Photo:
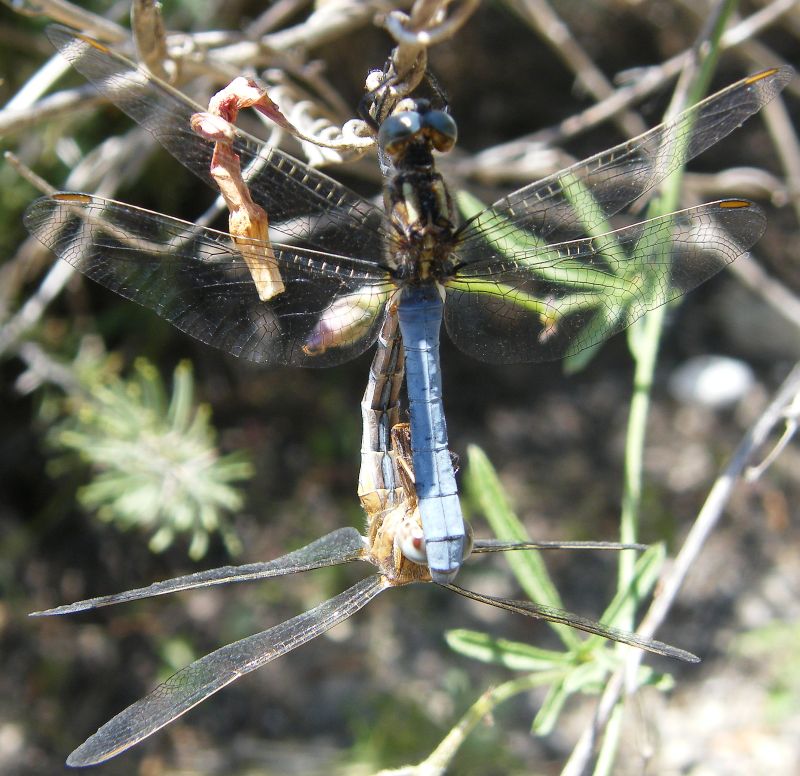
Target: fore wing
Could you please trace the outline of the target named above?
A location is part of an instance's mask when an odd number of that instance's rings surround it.
[[[254,200],[265,209],[270,218],[270,225],[279,235],[277,242],[297,242],[317,249],[375,261],[383,257],[383,214],[381,210],[322,173],[277,149],[269,146],[231,125],[234,136],[231,147],[240,157],[244,178]],[[191,116],[206,109],[127,59],[94,40],[59,25],[53,25],[47,28],[48,37],[61,54],[100,91],[149,132],[177,159],[216,190],[217,186],[209,172],[214,145],[193,132],[190,125]]]
[[[755,204],[744,200],[723,200],[648,220],[596,237],[541,247],[508,238],[501,257],[463,266],[446,285],[445,325],[457,347],[478,359],[494,363],[537,362],[562,358],[597,344],[628,326],[645,313],[686,293],[722,269],[757,241],[765,229],[765,216]]]
[[[784,88],[794,74],[792,67],[781,67],[763,71],[741,80],[691,107],[670,121],[660,125],[635,138],[513,192],[469,219],[459,230],[459,260],[465,264],[501,259],[497,243],[521,230],[540,245],[574,239],[611,231],[607,219],[656,186],[675,170],[729,134],[759,110]]]
[[[111,200],[82,194],[59,194],[34,201],[24,216],[27,229],[60,257],[97,282],[131,300],[149,308],[191,336],[235,356],[262,363],[328,367],[358,356],[373,342],[381,326],[385,303],[392,289],[383,270],[373,263],[289,246],[273,245],[274,255],[268,262],[277,266],[286,290],[264,302],[259,294],[260,270],[257,259],[259,243],[251,240],[247,262],[241,250],[243,238],[234,243],[229,235]]]

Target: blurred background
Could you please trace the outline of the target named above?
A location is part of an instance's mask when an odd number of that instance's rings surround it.
[[[282,621],[341,591],[360,576],[355,568],[325,570],[260,584],[182,594],[64,619],[28,620],[25,613],[210,567],[274,558],[338,527],[364,523],[356,495],[360,437],[359,405],[372,353],[333,370],[259,369],[191,340],[158,318],[76,275],[51,294],[53,257],[25,234],[20,216],[38,192],[6,163],[0,167],[0,344],[3,348],[0,417],[0,769],[5,774],[60,773],[67,755],[101,724],[189,661],[219,646]],[[443,638],[449,629],[467,627],[547,647],[557,642],[547,626],[467,602],[431,585],[391,591],[330,633],[243,679],[102,770],[109,774],[365,774],[423,759],[482,692],[514,674],[451,652]],[[770,225],[751,255],[691,294],[668,314],[647,433],[641,539],[677,550],[725,461],[800,355],[799,250],[798,79],[784,91],[782,109],[768,109],[690,164],[684,203],[727,196],[750,196],[765,207]],[[648,660],[676,678],[669,695],[645,688],[629,706],[615,773],[794,773],[800,757],[800,573],[798,565],[800,456],[795,442],[755,484],[739,485],[658,637],[702,656],[699,667]],[[449,182],[488,201],[630,136],[624,126],[659,124],[677,72],[670,63],[694,44],[710,11],[706,2],[497,2],[485,2],[450,39],[430,49],[429,60],[459,125],[459,146],[439,167]],[[485,449],[529,535],[538,539],[617,539],[625,433],[633,373],[624,335],[612,339],[582,372],[568,376],[560,364],[498,366],[475,363],[444,340],[442,358],[451,446],[465,464],[468,444]],[[99,193],[188,220],[199,218],[215,195],[68,68],[50,91],[83,89],[61,109],[37,106],[29,79],[54,55],[43,28],[65,12],[48,3],[19,1],[0,6],[1,144],[53,185]],[[359,2],[193,3],[165,3],[165,28],[190,35],[220,31],[220,42],[262,41],[254,66],[314,100],[314,106],[336,126],[355,116],[368,70],[382,67],[394,43],[375,18],[406,3]],[[535,738],[529,729],[545,693],[534,690],[499,707],[467,740],[451,767],[458,774],[558,773],[594,708],[594,698],[572,698],[551,735]],[[185,531],[178,502],[150,511],[124,501],[133,459],[146,432],[168,462],[195,417],[191,440],[215,459],[211,469],[189,473],[189,485],[220,484],[206,528]],[[739,5],[740,19],[775,12],[757,35],[723,51],[710,92],[781,61],[797,60],[800,5],[750,1]],[[598,618],[615,589],[616,560],[607,554],[556,552],[545,559],[568,609]],[[585,85],[591,62],[607,79],[608,94],[655,74],[664,84],[614,121],[567,120],[599,101]],[[675,377],[695,356],[729,356],[742,383],[726,400],[675,387]],[[497,595],[520,596],[502,557],[469,564],[459,581],[466,587]],[[378,196],[381,182],[373,154],[327,170],[366,197]],[[126,26],[129,4],[94,2],[83,7]],[[223,84],[206,76],[179,84],[202,103]],[[490,535],[478,507],[465,501],[477,536]],[[117,480],[97,487],[98,466],[113,460]],[[556,43],[543,32],[550,14],[562,23]],[[103,448],[111,427],[119,443]]]

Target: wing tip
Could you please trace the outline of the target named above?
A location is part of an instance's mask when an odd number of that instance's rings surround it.
[[[752,85],[768,79],[774,79],[775,83],[781,86],[785,86],[794,75],[795,71],[793,67],[789,65],[782,65],[763,70],[745,79],[746,85]]]

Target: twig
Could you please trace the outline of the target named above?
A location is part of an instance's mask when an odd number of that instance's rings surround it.
[[[375,91],[381,90],[383,99],[374,118],[378,124],[393,110],[397,102],[414,91],[425,77],[427,70],[427,48],[452,37],[478,7],[478,0],[462,0],[448,18],[449,0],[416,0],[410,15],[394,9],[382,21],[387,30],[395,39],[397,43],[389,58],[390,66],[383,74],[373,73],[372,76],[380,76],[377,83],[374,78],[367,81],[368,89]]]
[[[782,207],[789,203],[789,191],[784,181],[772,173],[760,168],[744,166],[727,168],[715,173],[684,173],[684,189],[691,194],[691,201],[699,203],[711,199],[719,199],[729,196],[733,191],[738,196],[769,201],[774,207]]]
[[[85,393],[85,389],[80,384],[75,375],[75,370],[59,362],[55,359],[37,343],[31,342],[25,342],[19,347],[17,354],[28,368],[16,381],[15,388],[21,395],[26,395],[36,390],[44,383],[58,385],[66,394]]]
[[[397,769],[380,770],[375,776],[440,776],[445,773],[451,761],[468,736],[483,719],[492,713],[495,708],[514,696],[549,683],[563,677],[563,671],[546,671],[527,675],[504,683],[496,687],[490,688],[481,695],[424,761],[416,765],[405,766]]]
[[[614,89],[601,70],[597,67],[566,25],[558,16],[546,0],[507,0],[508,4],[539,33],[565,66],[572,70],[586,91],[598,101],[613,95]],[[625,110],[613,117],[623,133],[630,137],[643,133],[648,127],[638,114],[631,110]]]
[[[385,18],[385,26],[401,47],[408,46],[410,50],[417,48],[427,48],[451,38],[477,9],[480,0],[464,0],[449,17],[445,17],[446,8],[449,4],[449,0],[417,0],[411,15],[407,16],[401,12],[393,11]],[[415,59],[412,52],[411,59]]]
[[[800,420],[800,392],[798,392],[787,408],[785,414],[785,429],[779,440],[765,458],[759,464],[748,467],[745,473],[745,481],[749,483],[757,481],[763,474],[777,459],[798,431],[798,420]]]
[[[61,91],[43,98],[31,105],[12,109],[10,104],[0,112],[0,137],[25,132],[46,121],[52,121],[81,110],[92,108],[107,101],[92,87],[87,85],[80,87]]]
[[[116,43],[127,40],[129,36],[125,28],[106,18],[64,0],[26,0],[21,3],[7,3],[11,8],[18,13],[29,16],[45,16],[71,27],[86,31],[98,38],[107,42]]]
[[[69,63],[62,57],[56,54],[49,59],[15,94],[5,105],[3,110],[12,112],[26,108],[32,104],[48,91],[57,80],[70,69]]]
[[[637,632],[644,637],[651,637],[667,616],[688,573],[717,523],[738,479],[755,450],[763,444],[775,425],[785,418],[786,411],[800,391],[800,363],[797,363],[776,393],[773,400],[744,436],[725,469],[717,479],[660,588],[660,594],[653,601]],[[609,681],[596,709],[592,722],[582,734],[560,776],[579,776],[584,773],[595,745],[624,689],[626,677],[635,677],[642,657],[638,651],[631,650],[625,661]]]
[[[12,152],[6,151],[3,156],[6,161],[11,165],[20,176],[43,194],[48,195],[56,194],[57,189],[49,184],[46,180],[34,172],[31,168],[26,165]]]
[[[785,173],[790,198],[797,218],[800,222],[800,144],[798,140],[797,131],[788,113],[784,100],[780,96],[765,107],[763,113],[767,126],[772,137],[775,150],[781,161]]]
[[[214,50],[214,57],[238,68],[263,63],[266,52],[287,51],[298,48],[312,48],[336,40],[346,34],[371,23],[377,13],[385,9],[384,4],[376,0],[350,0],[346,2],[340,1],[318,4],[314,12],[301,24],[265,36],[258,41],[240,41]]]
[[[491,154],[494,160],[503,159],[508,164],[513,164],[514,160],[524,155],[532,146],[562,143],[612,118],[630,105],[651,95],[680,73],[692,56],[691,50],[686,50],[659,65],[645,69],[635,83],[621,88],[605,99],[555,125],[521,137],[507,143],[498,145],[476,156],[475,163],[480,166],[483,154]],[[775,0],[768,7],[747,18],[737,25],[726,30],[720,41],[720,50],[726,50],[741,44],[745,37],[756,35],[768,26],[775,23],[781,16],[795,6],[797,0]],[[759,66],[770,66],[776,64],[776,58],[772,56],[768,62],[759,62]],[[798,93],[800,85],[789,84],[786,90]],[[770,13],[761,13],[769,9]]]
[[[134,0],[131,9],[131,23],[138,59],[157,77],[169,80],[168,65],[171,64],[167,51],[166,35],[163,22],[160,3],[150,0]]]
[[[730,267],[730,271],[752,291],[757,294],[765,301],[779,314],[800,330],[800,298],[789,290],[785,285],[768,274],[749,252],[740,256]]]
[[[279,26],[287,19],[295,15],[302,7],[310,4],[310,0],[274,0],[262,13],[247,25],[246,32],[247,36],[255,38],[262,37]]]
[[[112,137],[102,143],[76,165],[68,177],[65,185],[67,189],[80,190],[92,189],[106,195],[112,195],[122,182],[124,175],[132,174],[137,166],[146,162],[147,150],[153,147],[146,132],[137,127],[123,139]],[[51,301],[58,296],[74,273],[74,269],[67,262],[59,261],[53,264],[35,292],[31,295],[17,312],[0,326],[0,355],[15,346],[24,333],[37,325]],[[18,266],[28,262],[30,246],[35,245],[40,252],[46,250],[33,238],[29,238],[20,248],[15,259],[10,265],[19,274]],[[53,187],[28,170],[23,177],[46,194],[53,193]],[[22,173],[24,164],[17,158],[13,166]]]
[[[14,346],[24,333],[38,323],[48,305],[62,290],[74,273],[74,269],[66,262],[58,261],[53,265],[36,291],[25,303],[15,315],[0,327],[0,355]]]

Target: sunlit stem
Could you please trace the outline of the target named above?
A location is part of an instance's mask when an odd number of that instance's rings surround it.
[[[642,471],[647,419],[650,405],[650,396],[664,315],[665,305],[650,312],[633,325],[636,329],[629,338],[633,341],[632,351],[635,365],[633,392],[626,435],[625,461],[620,528],[620,542],[633,543],[637,541],[639,530],[639,514],[641,505]],[[618,589],[627,590],[633,582],[636,556],[629,553],[623,553],[619,559]],[[620,628],[633,629],[636,599],[631,597],[625,611],[620,613]]]
[[[662,306],[648,313],[628,330],[628,341],[635,363],[633,394],[626,438],[625,466],[620,527],[620,542],[633,543],[638,539],[642,484],[642,464],[644,451],[645,431],[650,402],[650,394],[666,306]],[[698,66],[686,95],[688,104],[696,102],[708,87],[718,58],[720,38],[737,4],[735,0],[727,0],[718,6],[705,40],[701,40],[696,47]],[[606,773],[609,766],[614,760],[619,742],[623,706],[621,701],[613,712],[612,721],[618,722],[608,726],[604,735],[597,762],[596,774]],[[663,182],[661,196],[651,204],[647,217],[670,213],[678,207],[683,171],[682,167]],[[621,553],[619,558],[618,589],[623,590],[631,586],[634,577],[635,557],[629,553]],[[633,629],[636,602],[632,596],[627,610],[621,613],[620,625],[624,628]],[[683,149],[675,149],[675,153],[683,153]],[[686,106],[670,106],[681,109]]]
[[[614,773],[614,769],[621,733],[624,714],[624,709],[621,704],[617,704],[612,713],[606,728],[606,734],[604,738],[604,745],[601,749],[593,772],[593,776],[610,776]]]
[[[649,409],[651,388],[666,308],[662,305],[644,316],[629,329],[629,343],[635,363],[634,385],[626,441],[625,469],[620,532],[620,541],[626,543],[637,542],[639,515],[641,500],[642,466],[646,421]],[[691,85],[686,92],[688,105],[697,102],[708,87],[718,58],[720,37],[736,5],[735,0],[728,0],[718,9],[712,30],[708,30],[708,39],[698,47],[699,66]],[[683,172],[682,168],[664,180],[661,196],[653,202],[648,213],[648,219],[669,213],[678,208]],[[625,589],[632,581],[635,557],[623,553],[619,560],[619,588]],[[633,628],[633,601],[628,617],[622,621],[624,627]],[[677,111],[687,106],[673,106]],[[673,150],[682,155],[683,148]]]
[[[564,672],[557,670],[531,674],[509,681],[486,691],[468,710],[434,750],[427,759],[418,765],[414,772],[421,773],[443,773],[463,743],[479,723],[498,706],[510,698],[540,686],[550,684],[564,677]]]
[[[465,481],[470,497],[476,500],[495,534],[502,540],[516,542],[528,542],[524,528],[510,506],[494,470],[484,452],[473,445],[468,448],[469,464]],[[522,588],[531,600],[547,606],[563,609],[563,604],[553,583],[548,574],[540,553],[536,551],[521,553],[509,553],[506,559]],[[577,651],[581,645],[581,640],[572,628],[561,624],[549,623],[569,651]]]

